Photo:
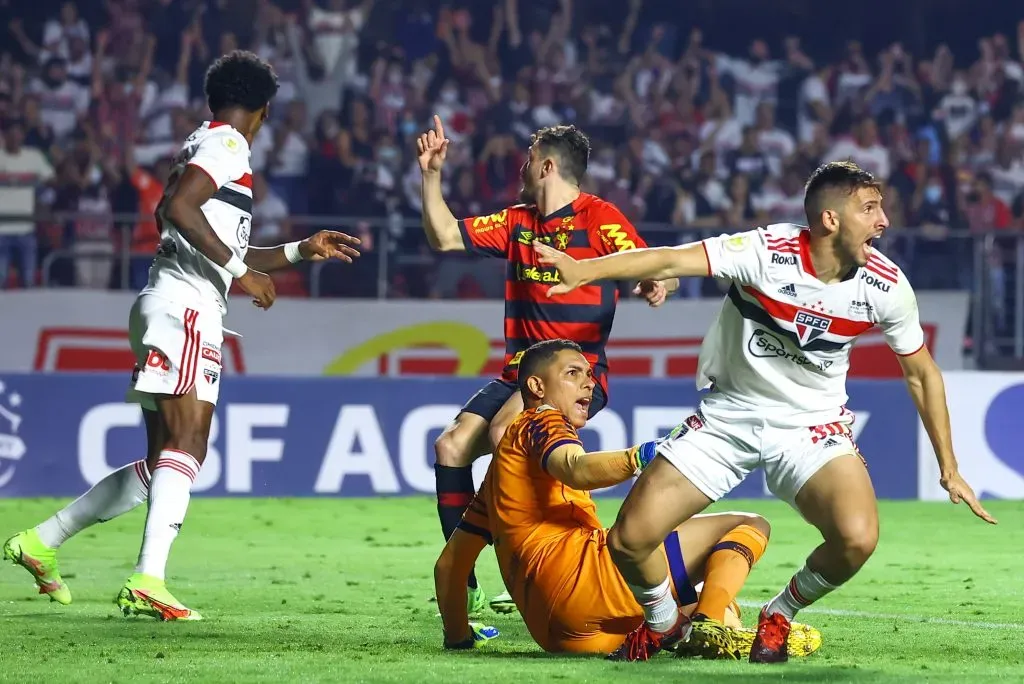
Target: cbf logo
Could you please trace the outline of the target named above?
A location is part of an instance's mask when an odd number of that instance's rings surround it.
[[[21,406],[22,398],[17,392],[8,392],[4,383],[0,380],[0,488],[6,486],[14,476],[16,463],[24,456],[26,449],[24,441],[17,435],[23,418],[15,411]]]
[[[803,310],[798,310],[794,320],[799,341],[801,346],[805,346],[822,335],[827,332],[831,324],[830,318]]]

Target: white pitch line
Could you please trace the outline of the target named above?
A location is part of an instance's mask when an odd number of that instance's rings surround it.
[[[1024,624],[1018,623],[1002,623],[979,621],[971,621],[912,615],[867,612],[863,611],[810,607],[800,611],[800,615],[806,613],[850,617],[859,617],[869,619],[902,621],[996,630],[1024,630]],[[741,606],[760,609],[764,603],[746,601],[737,601]]]

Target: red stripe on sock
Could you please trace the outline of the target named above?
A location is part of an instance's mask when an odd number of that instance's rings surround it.
[[[161,454],[171,453],[172,454],[178,454],[187,458],[186,463],[190,465],[194,465],[194,468],[197,472],[201,466],[197,459],[189,453],[181,450],[168,448],[162,450]]]
[[[185,465],[172,459],[161,459],[157,464],[154,470],[158,470],[162,468],[170,468],[188,477],[191,482],[195,480],[197,473],[191,470]]]
[[[800,603],[804,605],[810,605],[812,601],[805,599],[799,591],[796,584],[796,579],[795,577],[791,579],[788,588],[792,596]]]
[[[150,479],[148,473],[148,469],[144,460],[139,460],[134,465],[136,474],[139,479],[144,485],[148,487]]]
[[[472,500],[473,494],[469,493],[439,493],[437,496],[438,503],[442,506],[448,506],[452,507],[461,506],[468,506]]]

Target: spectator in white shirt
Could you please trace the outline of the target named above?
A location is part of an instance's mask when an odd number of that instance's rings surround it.
[[[944,123],[948,139],[952,140],[970,132],[978,118],[978,103],[969,92],[965,74],[957,71],[952,84],[951,91],[944,96],[939,103],[933,115],[936,120]]]
[[[792,135],[787,131],[776,126],[774,105],[767,101],[759,104],[757,108],[756,121],[758,147],[768,160],[771,172],[776,176],[780,176],[786,161],[792,156],[796,149],[796,145]]]
[[[814,124],[830,125],[832,116],[829,92],[826,84],[832,71],[831,67],[827,67],[807,77],[801,87],[798,98],[798,136],[801,143],[810,142],[814,136]]]
[[[288,219],[289,213],[288,208],[279,195],[269,186],[262,173],[254,173],[253,178],[253,223],[252,244],[258,246],[271,246],[287,242],[291,236],[291,227]]]
[[[16,253],[18,257],[21,284],[27,287],[35,284],[38,248],[34,221],[30,218],[35,215],[36,188],[53,178],[53,170],[40,150],[23,146],[25,133],[23,123],[17,119],[5,123],[4,149],[0,152],[0,214],[25,217],[21,220],[9,220],[0,222],[0,290],[4,287],[8,279],[9,268]]]
[[[870,118],[863,118],[856,128],[856,135],[854,139],[841,140],[834,145],[828,153],[824,161],[836,161],[850,159],[863,169],[868,171],[882,181],[888,180],[891,167],[889,150],[879,143],[876,122]]]
[[[45,23],[43,34],[43,49],[53,55],[67,58],[69,54],[69,43],[72,36],[80,37],[88,44],[90,34],[88,24],[79,17],[76,3],[68,1],[63,3],[61,7],[59,19],[51,19]]]
[[[358,49],[360,32],[365,22],[371,0],[360,5],[346,0],[328,0],[326,9],[314,4],[309,10],[307,26],[313,37],[313,42],[319,54],[326,72],[332,71],[344,54],[355,54]],[[352,60],[341,77],[348,82],[355,76],[356,63]]]
[[[759,39],[752,41],[749,52],[749,60],[738,59],[724,55],[718,55],[715,64],[719,71],[732,77],[735,84],[735,113],[741,124],[749,125],[754,123],[756,106],[763,101],[775,102],[777,95],[777,88],[783,63],[770,59],[769,49],[766,42]]]
[[[66,64],[61,58],[52,58],[46,63],[41,76],[30,84],[29,91],[39,96],[42,120],[51,127],[58,140],[66,139],[74,130],[80,119],[87,114],[90,103],[90,93],[88,88],[68,79]]]

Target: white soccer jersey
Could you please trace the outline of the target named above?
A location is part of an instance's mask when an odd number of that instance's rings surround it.
[[[866,265],[851,272],[843,281],[827,285],[816,278],[808,249],[808,231],[794,224],[776,224],[760,229],[703,240],[712,276],[732,281],[721,310],[702,345],[697,380],[699,388],[715,387],[707,402],[755,410],[776,426],[805,427],[830,423],[846,416],[846,384],[851,348],[856,338],[878,324],[892,350],[899,355],[909,355],[923,348],[924,340],[915,295],[903,272],[875,249]]]
[[[188,165],[192,165],[206,173],[217,188],[211,199],[202,206],[202,210],[217,236],[240,258],[244,259],[249,243],[253,204],[249,146],[245,138],[233,127],[217,122],[205,122],[188,137],[175,159],[168,186],[168,193]],[[161,231],[161,241],[150,274],[149,282],[142,292],[199,308],[216,307],[222,314],[226,312],[227,294],[232,279],[231,275],[198,252],[166,217],[162,202],[157,211],[157,218]]]

